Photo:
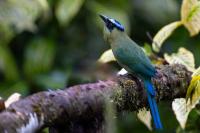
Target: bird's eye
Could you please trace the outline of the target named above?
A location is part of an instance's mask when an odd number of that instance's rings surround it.
[[[112,23],[108,22],[107,24],[107,28],[111,31],[113,30],[114,26]]]

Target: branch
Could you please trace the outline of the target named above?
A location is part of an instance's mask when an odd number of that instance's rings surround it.
[[[11,133],[20,132],[33,132],[40,129],[44,127],[51,127],[51,132],[55,128],[61,127],[64,125],[66,132],[79,132],[83,131],[92,132],[93,129],[100,130],[102,129],[103,114],[105,102],[105,98],[106,99],[110,98],[116,106],[118,113],[125,110],[132,111],[137,111],[143,107],[148,107],[147,100],[143,86],[142,82],[138,78],[131,75],[126,75],[122,76],[118,76],[110,80],[104,81],[100,81],[96,83],[91,83],[73,86],[63,90],[51,91],[46,91],[37,93],[20,100],[10,105],[7,109],[0,113],[0,132],[7,132]],[[159,103],[160,100],[167,100],[171,101],[175,98],[181,97],[185,97],[186,91],[188,86],[191,79],[191,73],[184,66],[175,64],[177,65],[172,65],[160,66],[157,70],[157,74],[152,80],[157,92],[156,99]]]

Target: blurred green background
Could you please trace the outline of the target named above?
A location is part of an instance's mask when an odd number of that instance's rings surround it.
[[[120,68],[116,63],[102,64],[96,63],[102,53],[110,47],[104,42],[102,32],[103,24],[98,15],[100,13],[110,16],[120,21],[125,27],[126,31],[138,44],[142,46],[146,43],[151,44],[151,39],[146,35],[149,34],[153,37],[160,28],[174,21],[180,20],[180,9],[182,1],[176,0],[89,0],[1,0],[0,3],[0,96],[6,98],[14,92],[18,92],[24,96],[43,90],[53,89],[58,89],[82,83],[93,82],[100,80],[104,80],[116,73]],[[183,27],[179,27],[164,44],[161,51],[158,55],[162,57],[165,52],[169,53],[176,52],[179,47],[185,47],[194,53],[196,66],[200,66],[200,39],[199,35],[191,38],[188,31]],[[138,120],[133,113],[124,113],[119,119],[117,126],[119,132],[143,131],[148,132],[147,128],[142,124]],[[178,124],[172,111],[170,103],[166,102],[160,104],[161,112],[161,117],[165,126],[173,133],[176,129]]]

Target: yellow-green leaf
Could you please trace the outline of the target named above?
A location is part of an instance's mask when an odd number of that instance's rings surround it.
[[[60,0],[58,3],[57,7],[56,8],[56,16],[58,20],[61,25],[67,25],[72,18],[76,15],[84,2],[84,0]]]
[[[181,8],[181,18],[182,20],[186,20],[193,6],[194,5],[198,3],[198,0],[183,0]]]
[[[198,102],[199,104],[200,96],[200,67],[196,70],[195,70],[192,76],[192,81],[191,79],[190,84],[187,90],[186,98],[187,102],[187,108],[193,108],[195,107]]]
[[[149,130],[152,130],[151,119],[152,119],[150,111],[146,111],[148,110],[145,108],[144,108],[140,110],[139,111],[137,114],[138,119],[143,123],[145,124],[143,125],[146,125]]]
[[[106,51],[105,51],[101,56],[98,61],[98,62],[103,63],[107,63],[112,61],[116,61],[116,60],[111,49],[110,49]]]
[[[186,103],[186,99],[184,98],[176,98],[178,99],[174,99],[174,101],[172,103],[172,108],[175,114],[176,118],[178,121],[181,127],[184,129],[187,121],[188,117],[189,114],[192,109],[191,108],[187,108]]]
[[[152,43],[153,49],[154,51],[159,52],[160,49],[164,41],[172,34],[175,29],[182,25],[182,22],[178,21],[174,22],[173,22],[167,25],[160,29],[153,39],[153,45]]]
[[[200,2],[197,0],[183,0],[182,6],[181,9],[181,20],[186,28],[189,30],[191,36],[193,36],[199,33],[200,29]]]
[[[192,71],[192,73],[195,69],[195,65],[193,53],[182,47],[180,48],[179,49],[177,53],[173,53],[172,55],[169,55],[165,53],[164,56],[165,60],[170,64],[181,64],[186,66],[188,70]]]
[[[147,56],[151,56],[153,53],[152,48],[151,50],[151,45],[147,43],[146,44],[145,42],[143,47],[141,47]]]

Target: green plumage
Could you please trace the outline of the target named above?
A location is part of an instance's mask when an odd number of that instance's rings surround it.
[[[149,59],[145,54],[140,46],[139,46],[133,41],[128,37],[126,33],[118,31],[119,30],[114,29],[111,34],[113,34],[109,36],[112,38],[108,40],[110,44],[114,55],[117,60],[118,63],[128,71],[128,72],[137,74],[139,77],[144,78],[150,78],[155,75],[155,69],[153,65],[151,63]]]
[[[154,98],[156,94],[152,83],[151,82],[151,77],[155,76],[156,72],[155,68],[154,67],[151,63],[149,59],[145,54],[141,48],[141,47],[136,44],[135,42],[130,39],[124,31],[124,27],[117,21],[113,19],[103,15],[100,15],[106,26],[104,29],[104,37],[108,42],[111,46],[114,55],[118,63],[128,71],[129,73],[136,74],[144,81],[144,86],[147,91],[147,98],[148,100],[151,113],[155,126],[156,129],[162,129],[162,125],[159,114],[157,106],[156,101]]]

